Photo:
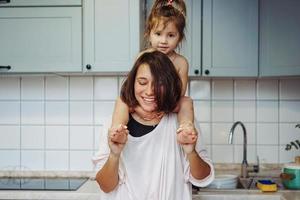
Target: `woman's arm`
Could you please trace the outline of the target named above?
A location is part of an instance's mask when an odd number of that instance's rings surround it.
[[[196,144],[198,139],[199,139],[197,130],[195,129],[193,124],[186,124],[184,125],[179,127],[177,135],[177,139],[178,143],[182,146],[183,150],[187,156],[188,160],[190,164],[190,172],[194,178],[200,180],[205,178],[210,175],[211,170],[210,165],[205,162],[199,155],[195,149]]]
[[[195,149],[193,151],[186,155],[189,161],[190,165],[190,172],[194,178],[200,180],[205,178],[210,175],[211,170],[210,166],[199,156]]]
[[[102,190],[106,193],[113,191],[117,185],[119,180],[118,174],[119,164],[119,157],[114,155],[110,154],[108,159],[100,171],[99,170],[96,176],[96,180]]]
[[[109,129],[108,134],[108,143],[110,150],[110,154],[106,162],[103,166],[98,172],[96,176],[96,180],[103,191],[107,193],[110,192],[115,189],[118,184],[119,180],[119,176],[118,172],[119,170],[119,161],[121,153],[127,141],[127,139],[129,131],[128,131],[126,126],[121,125],[120,127],[114,128],[114,127]],[[114,141],[113,138],[114,140],[116,134],[120,136],[119,138],[118,136],[118,141]]]

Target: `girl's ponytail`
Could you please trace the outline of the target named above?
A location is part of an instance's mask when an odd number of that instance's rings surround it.
[[[154,4],[153,5],[150,13],[154,12],[155,10],[160,9],[165,6],[171,6],[178,11],[185,17],[186,17],[186,6],[184,0],[155,0]]]

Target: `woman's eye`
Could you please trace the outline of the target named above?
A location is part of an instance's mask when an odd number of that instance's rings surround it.
[[[139,84],[142,85],[146,85],[148,83],[144,81],[139,81]]]

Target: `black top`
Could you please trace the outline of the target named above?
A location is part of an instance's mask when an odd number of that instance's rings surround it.
[[[127,125],[129,132],[130,135],[134,137],[140,137],[147,134],[153,130],[154,130],[157,125],[144,125],[136,121],[132,116],[133,115],[129,115],[129,121]]]

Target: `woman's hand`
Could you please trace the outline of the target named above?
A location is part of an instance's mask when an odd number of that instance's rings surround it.
[[[119,126],[115,127],[111,127],[109,130],[108,139],[108,143],[111,150],[111,153],[115,156],[119,156],[123,149],[127,141],[129,130],[128,132],[127,126],[120,124]]]
[[[195,149],[195,145],[197,140],[197,131],[196,131],[193,123],[183,123],[185,124],[181,124],[177,130],[177,141],[182,147],[185,153],[188,154],[192,153]]]

